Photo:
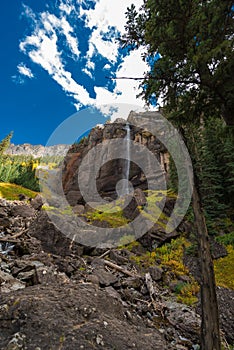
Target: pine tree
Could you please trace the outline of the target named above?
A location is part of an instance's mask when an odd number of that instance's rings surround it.
[[[196,145],[186,136],[187,132],[192,131],[191,125],[200,128],[201,117],[205,120],[211,116],[221,118],[230,126],[234,124],[234,96],[233,73],[234,69],[233,48],[233,29],[234,25],[233,16],[233,1],[229,0],[203,0],[145,0],[140,15],[136,10],[133,4],[127,11],[127,18],[126,33],[122,40],[125,46],[135,48],[143,45],[147,51],[145,59],[151,58],[153,62],[150,73],[146,74],[142,84],[142,95],[149,104],[153,97],[163,97],[165,113],[180,129],[190,153],[194,152]],[[200,189],[201,181],[196,167],[202,160],[196,157],[199,152],[194,153],[194,177],[193,208],[199,248],[201,272],[201,300],[202,312],[201,335],[201,350],[221,350],[217,299],[216,294],[214,270],[210,250],[207,228],[203,209],[201,203]],[[219,178],[214,158],[208,151],[210,147],[206,146],[204,157],[209,157],[210,163],[210,171],[215,171],[215,176],[212,181],[212,186],[215,193],[219,190]],[[154,60],[158,54],[162,55],[160,59]]]

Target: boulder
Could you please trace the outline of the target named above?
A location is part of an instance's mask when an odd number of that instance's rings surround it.
[[[49,253],[60,254],[61,256],[65,256],[74,253],[78,255],[82,255],[84,249],[78,243],[74,242],[63,234],[60,230],[56,228],[54,224],[50,221],[46,213],[47,212],[42,211],[39,215],[37,219],[33,222],[29,229],[29,235],[36,238],[41,241],[41,245],[44,251]]]
[[[109,272],[104,269],[100,268],[96,270],[95,269],[94,275],[98,277],[99,282],[100,286],[105,287],[112,285],[118,281],[118,278],[110,272]]]
[[[149,272],[151,276],[154,281],[158,281],[162,279],[163,270],[159,267],[155,266],[152,266],[149,268]]]

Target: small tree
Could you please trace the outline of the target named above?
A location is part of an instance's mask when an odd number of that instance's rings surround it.
[[[6,150],[7,150],[10,145],[10,144],[13,134],[12,130],[0,143],[0,155],[3,155]]]

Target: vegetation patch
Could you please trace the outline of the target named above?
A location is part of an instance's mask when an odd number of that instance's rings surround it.
[[[155,265],[159,262],[160,267],[164,267],[166,271],[165,274],[169,276],[169,281],[173,275],[173,280],[181,276],[189,275],[190,282],[179,282],[175,288],[176,297],[178,302],[184,303],[188,305],[191,305],[197,302],[197,294],[199,290],[198,284],[195,280],[189,273],[188,269],[183,263],[183,259],[184,251],[190,244],[184,237],[180,237],[167,243],[160,247],[156,248],[151,252],[147,252],[140,256],[132,256],[131,259],[139,265],[143,270]]]
[[[177,301],[188,305],[192,305],[196,303],[198,299],[197,300],[197,295],[199,291],[199,287],[198,283],[194,280],[193,282],[189,283],[182,283],[182,285],[177,294]]]
[[[218,259],[214,261],[214,268],[216,280],[216,284],[219,286],[226,288],[234,289],[233,269],[234,263],[234,249],[232,245],[228,245],[227,248],[228,255],[225,257]]]
[[[112,209],[111,211],[104,211],[97,209],[95,211],[91,211],[85,214],[85,215],[91,222],[94,221],[106,222],[111,225],[110,226],[115,228],[123,226],[128,224],[129,221],[123,215],[122,210],[116,210]],[[129,241],[125,243],[127,244]]]
[[[139,208],[139,209],[144,217],[152,222],[157,224],[157,225],[163,229],[165,229],[168,224],[170,218],[164,213],[160,207],[160,205],[164,199],[172,199],[176,200],[177,196],[172,190],[168,189],[169,190],[162,190],[158,191],[148,190],[144,191],[146,195],[147,204],[144,208],[140,207]]]
[[[19,194],[22,194],[26,196],[26,197],[33,198],[38,194],[37,192],[30,190],[19,185],[8,183],[4,183],[0,182],[0,197],[9,200],[18,200],[19,198]]]
[[[231,233],[223,235],[224,236],[219,236],[215,238],[216,241],[226,246],[231,245],[232,245],[233,249],[234,247],[234,232],[231,232]]]

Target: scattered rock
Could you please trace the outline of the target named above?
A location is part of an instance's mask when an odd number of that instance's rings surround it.
[[[23,201],[27,199],[27,197],[23,194],[19,194],[18,197],[20,201]]]
[[[174,326],[181,331],[182,336],[188,338],[189,335],[190,337],[190,341],[196,342],[195,343],[199,341],[199,333],[201,320],[199,315],[195,313],[195,311],[186,306],[185,305],[174,302],[165,302],[166,308],[167,308],[166,315],[171,325],[175,325]]]
[[[143,282],[141,278],[137,277],[129,277],[125,279],[121,283],[123,287],[132,288],[138,290],[140,290],[141,287]]]
[[[30,201],[30,203],[33,208],[33,209],[38,210],[40,210],[45,202],[44,198],[40,195],[37,195],[35,198]]]
[[[110,259],[116,263],[121,265],[126,263],[128,262],[128,258],[125,256],[123,256],[121,251],[119,250],[111,250],[109,254]]]
[[[149,272],[151,276],[154,281],[158,281],[162,279],[163,270],[160,268],[156,266],[153,266],[149,268]]]
[[[83,205],[75,205],[72,209],[74,213],[78,215],[82,215],[84,213],[85,209]]]
[[[94,275],[96,275],[98,277],[100,286],[102,287],[106,287],[112,285],[118,281],[118,278],[114,275],[112,273],[108,272],[103,269],[100,268],[94,271]]]

